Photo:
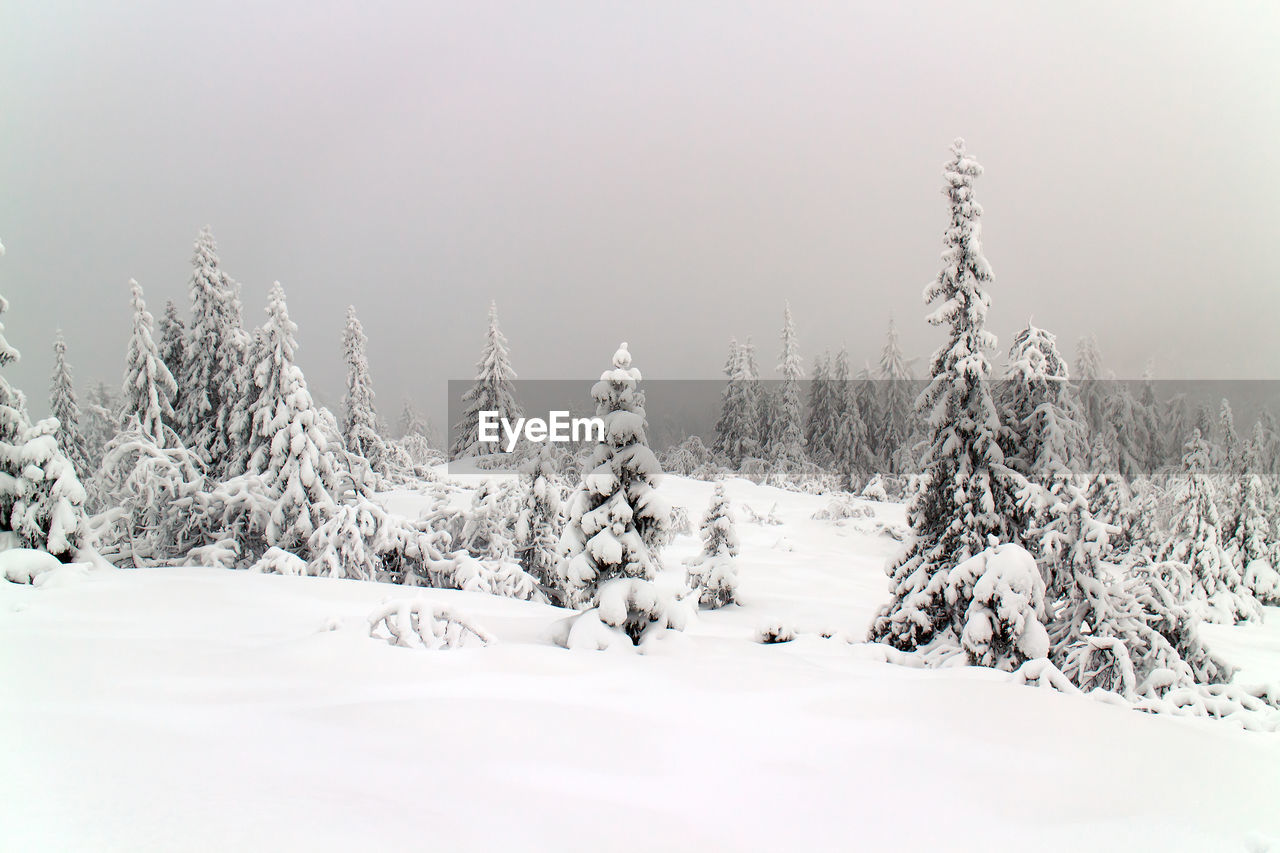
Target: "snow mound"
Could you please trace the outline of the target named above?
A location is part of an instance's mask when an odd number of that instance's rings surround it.
[[[47,573],[54,572],[63,567],[63,563],[47,552],[28,548],[13,548],[0,553],[0,571],[6,580],[13,583],[41,585],[39,579]]]

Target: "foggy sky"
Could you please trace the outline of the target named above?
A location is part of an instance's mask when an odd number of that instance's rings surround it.
[[[923,322],[922,288],[936,274],[946,213],[939,174],[953,136],[962,135],[987,172],[978,182],[986,253],[995,271],[990,324],[1004,351],[1028,318],[1055,332],[1069,357],[1080,334],[1096,332],[1107,367],[1131,378],[1152,358],[1159,378],[1280,377],[1280,281],[1275,253],[1280,237],[1280,8],[1273,3],[914,3],[508,2],[341,4],[306,2],[106,3],[14,0],[0,6],[0,277],[8,338],[24,355],[6,374],[45,413],[54,328],[64,329],[81,396],[94,380],[121,381],[129,326],[128,278],[138,278],[157,317],[170,297],[185,308],[192,241],[201,225],[213,226],[224,268],[243,285],[246,324],[260,325],[270,282],[282,281],[299,331],[299,360],[318,398],[335,405],[342,391],[340,337],[345,306],[354,302],[370,339],[370,360],[381,411],[393,423],[406,393],[428,408],[442,404],[446,379],[471,376],[493,298],[522,378],[597,377],[622,339],[647,377],[718,377],[729,336],[753,336],[769,374],[776,361],[783,298],[791,299],[806,364],[822,349],[848,344],[855,366],[877,356],[892,312],[910,355],[926,356],[943,336]]]

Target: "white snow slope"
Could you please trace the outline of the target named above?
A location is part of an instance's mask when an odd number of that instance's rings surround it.
[[[858,639],[887,590],[882,563],[898,544],[857,529],[864,519],[836,523],[809,518],[828,501],[733,480],[727,489],[739,519],[741,606],[705,614],[641,653],[563,651],[544,638],[564,610],[477,594],[212,569],[58,570],[39,587],[0,582],[0,851],[507,850],[1109,850],[1280,851],[1280,738],[1209,721],[1151,716],[1046,689],[1017,686],[992,671],[962,668],[925,671],[875,662],[841,639],[820,639],[817,631],[842,631]],[[434,651],[398,648],[368,637],[367,617],[380,601],[418,595],[469,614],[499,640],[490,647]],[[1209,638],[1260,681],[1280,673],[1280,611],[1270,609],[1265,626],[1215,630]],[[668,477],[661,491],[698,521],[713,485]],[[665,554],[664,584],[678,585],[697,539],[683,535]],[[753,643],[754,630],[776,619],[804,633],[792,644]],[[745,523],[742,501],[764,515],[776,501],[780,527]],[[388,495],[396,511],[412,510],[413,494]],[[876,505],[880,518],[901,522],[901,506]]]

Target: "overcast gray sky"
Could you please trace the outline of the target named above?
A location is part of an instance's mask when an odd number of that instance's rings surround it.
[[[1070,355],[1079,334],[1096,332],[1109,367],[1136,377],[1150,356],[1160,378],[1280,377],[1280,49],[1280,3],[915,3],[573,2],[359,3],[288,2],[118,3],[10,0],[0,5],[0,240],[0,290],[11,302],[6,334],[24,358],[8,375],[45,412],[53,329],[65,329],[79,385],[121,378],[128,328],[128,278],[138,278],[156,315],[168,297],[185,301],[192,241],[200,225],[213,225],[225,269],[243,284],[247,323],[260,324],[270,282],[280,279],[299,327],[300,361],[319,397],[340,397],[343,308],[353,301],[366,327],[379,402],[393,420],[403,394],[444,397],[444,379],[470,376],[481,343],[488,300],[496,297],[516,368],[526,379],[598,375],[623,338],[648,377],[718,377],[729,336],[755,336],[765,366],[774,365],[784,296],[792,301],[806,363],[819,350],[848,343],[856,363],[876,356],[891,311],[912,354],[931,352],[942,333],[923,324],[922,287],[936,273],[945,213],[939,169],[958,134],[987,170],[976,189],[985,210],[985,249],[996,273],[990,322],[1005,348],[1028,317],[1056,332]]]

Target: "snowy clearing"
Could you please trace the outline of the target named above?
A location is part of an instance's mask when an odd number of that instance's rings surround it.
[[[965,849],[1280,850],[1280,738],[1217,722],[1146,715],[1076,696],[1012,685],[1005,674],[974,668],[919,670],[871,661],[842,639],[821,639],[818,632],[842,632],[858,640],[887,591],[882,561],[900,544],[870,531],[871,519],[813,520],[830,498],[789,493],[735,479],[726,488],[739,513],[741,606],[698,614],[686,628],[635,651],[570,652],[550,644],[547,632],[566,610],[475,593],[200,568],[60,570],[56,584],[0,584],[0,725],[8,733],[0,785],[4,850],[263,850],[267,849],[628,850]],[[492,646],[439,651],[399,648],[369,636],[369,617],[383,601],[412,597],[467,615],[497,639]],[[1263,625],[1207,630],[1209,642],[1257,681],[1280,671],[1280,610],[1269,608]],[[671,503],[702,513],[714,484],[668,477],[660,490]],[[678,587],[698,540],[686,534],[663,552],[662,584]],[[761,645],[752,638],[774,620],[801,632],[792,644]],[[901,523],[902,506],[870,503],[879,521]],[[764,516],[775,505],[780,525],[747,523],[742,503]],[[393,510],[412,512],[415,494],[384,495]]]

